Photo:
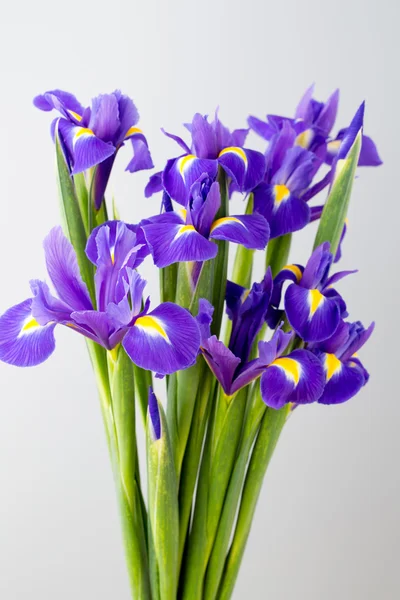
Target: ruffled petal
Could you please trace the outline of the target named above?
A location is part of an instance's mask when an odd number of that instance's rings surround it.
[[[321,397],[324,387],[324,375],[321,363],[316,356],[306,350],[296,350],[287,356],[278,358],[271,363],[262,376],[260,385],[262,397],[265,403],[272,408],[279,409],[287,403],[305,404],[317,401]]]
[[[44,247],[46,264],[48,273],[54,287],[60,299],[74,310],[87,310],[92,308],[92,304],[90,298],[87,288],[81,277],[77,261],[77,257],[72,245],[63,234],[61,227],[55,227],[50,232],[43,242]]]
[[[123,346],[133,362],[142,368],[153,371],[162,375],[170,374],[178,370],[187,368],[195,362],[200,344],[200,335],[198,326],[195,319],[184,309],[172,303],[164,303],[150,313],[139,316],[134,325],[124,337]]]
[[[193,118],[191,130],[193,147],[197,157],[205,159],[216,159],[218,151],[216,135],[212,126],[207,120],[207,118],[198,113]]]
[[[21,367],[35,366],[43,362],[51,355],[55,348],[54,330],[55,322],[41,327],[32,314],[32,300],[29,299],[7,310],[0,318],[0,360],[9,364]]]
[[[211,179],[215,179],[218,169],[218,163],[216,160],[200,159],[193,155],[189,154],[168,161],[163,173],[163,186],[171,198],[180,204],[186,207],[187,202],[189,195],[190,189],[194,182],[204,173],[208,174]]]
[[[256,213],[252,215],[232,216],[224,217],[214,222],[211,228],[210,238],[229,241],[240,244],[251,249],[264,249],[269,241],[269,225],[263,216]]]
[[[302,339],[307,342],[316,342],[325,340],[332,336],[339,325],[341,318],[340,309],[336,299],[327,298],[316,289],[309,290],[292,283],[286,291],[285,300],[285,308],[288,320],[291,326]]]
[[[120,125],[119,114],[119,109],[117,97],[113,94],[101,94],[93,99],[90,119],[88,127],[99,138],[103,141],[115,143],[115,137]]]
[[[160,269],[176,262],[203,261],[211,259],[216,256],[218,249],[216,245],[208,240],[196,231],[193,225],[188,225],[181,223],[166,222],[165,216],[173,213],[168,213],[161,215],[159,219],[153,218],[151,223],[141,225],[155,263]]]

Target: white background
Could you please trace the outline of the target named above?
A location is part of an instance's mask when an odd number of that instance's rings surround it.
[[[399,147],[398,4],[387,0],[321,2],[317,0],[265,1],[95,1],[59,3],[41,0],[3,4],[0,23],[1,132],[0,155],[1,208],[0,263],[0,312],[29,296],[28,279],[45,276],[41,245],[43,237],[58,220],[53,147],[49,136],[50,116],[33,109],[31,97],[55,86],[73,92],[86,104],[95,94],[120,88],[135,99],[157,166],[176,153],[175,145],[160,134],[161,125],[174,132],[197,111],[210,114],[220,104],[222,120],[231,127],[244,127],[249,113],[262,117],[268,112],[291,115],[303,91],[315,80],[318,98],[325,99],[336,86],[343,90],[338,123],[345,127],[363,98],[367,101],[365,131],[376,139],[385,164],[379,169],[361,170],[355,186],[343,268],[360,268],[360,273],[342,283],[353,319],[377,320],[376,333],[361,355],[371,372],[371,382],[356,399],[335,409],[316,405],[297,410],[286,428],[269,470],[235,595],[235,599],[392,600],[399,597],[399,434],[398,299]],[[83,340],[71,331],[57,330],[57,351],[47,363],[35,369],[19,370],[0,363],[0,598],[4,600],[129,599],[113,486],[95,388]],[[142,192],[147,176],[123,173],[130,156],[128,149],[119,156],[111,186],[126,220],[135,221],[158,210],[158,200],[145,200]],[[311,249],[313,232],[311,227],[297,236],[292,258],[303,263]],[[158,276],[149,261],[146,272],[154,296]]]

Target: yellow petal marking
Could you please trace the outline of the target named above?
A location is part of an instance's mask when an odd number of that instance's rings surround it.
[[[219,153],[219,157],[223,156],[223,155],[228,153],[232,153],[238,156],[244,163],[247,169],[248,161],[246,154],[242,148],[238,147],[228,147],[224,149]]]
[[[297,385],[299,381],[301,372],[301,366],[299,362],[293,359],[285,357],[281,357],[283,358],[279,358],[272,362],[270,366],[276,366],[280,368],[284,371],[285,375],[287,376]]]
[[[329,142],[327,145],[328,153],[334,155],[336,155],[339,149],[341,144],[341,140],[336,140]]]
[[[194,155],[189,155],[191,154],[184,156],[178,161],[178,169],[181,175],[183,176],[186,169],[196,158],[196,156]]]
[[[82,120],[82,116],[75,112],[76,111],[68,110],[69,114],[74,117],[77,121],[81,121]]]
[[[295,145],[302,147],[307,149],[311,143],[312,139],[313,139],[314,135],[313,131],[311,129],[307,129],[298,135],[295,141]]]
[[[88,128],[79,127],[75,135],[75,140],[84,135],[87,135],[94,136],[94,134],[92,130]]]
[[[27,321],[24,324],[21,330],[21,333],[25,333],[28,331],[29,331],[34,328],[40,327],[39,323],[33,317],[29,317]]]
[[[175,237],[175,238],[179,237],[184,234],[189,232],[196,231],[194,226],[192,225],[184,225],[180,227]]]
[[[181,208],[176,211],[180,216],[181,216],[184,221],[186,221],[187,211],[186,209],[182,208]]]
[[[334,375],[341,370],[342,366],[342,365],[341,361],[333,354],[329,353],[325,355],[325,362],[326,380],[329,381],[333,376]]]
[[[274,202],[276,207],[279,207],[280,205],[283,201],[288,199],[290,195],[290,190],[286,187],[288,186],[281,184],[279,184],[274,186]]]
[[[142,134],[143,132],[140,128],[136,127],[130,127],[125,135],[125,139],[126,138],[132,135],[137,134]]]
[[[317,310],[324,301],[325,299],[324,297],[319,290],[315,289],[310,289],[309,292],[310,315],[310,319],[315,314]]]
[[[157,334],[163,337],[166,341],[170,341],[160,321],[154,317],[147,315],[140,317],[136,320],[135,325],[145,330],[149,330],[149,333],[153,334]]]
[[[213,232],[216,228],[229,222],[236,222],[243,226],[246,229],[245,225],[238,219],[235,217],[224,217],[219,219],[218,219],[212,224],[210,232]]]
[[[288,270],[292,272],[296,276],[296,280],[299,281],[300,281],[302,277],[302,273],[300,269],[297,265],[291,264],[293,265],[288,265],[284,266],[282,270]]]
[[[114,265],[115,263],[115,248],[111,248],[110,251],[110,255],[112,264]]]

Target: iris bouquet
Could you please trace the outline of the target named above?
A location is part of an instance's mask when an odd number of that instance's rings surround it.
[[[55,89],[33,99],[37,109],[59,112],[52,124],[63,225],[52,229],[43,243],[49,283],[32,279],[29,298],[6,311],[0,319],[0,360],[19,367],[35,366],[48,359],[55,349],[55,326],[64,325],[85,337],[96,379],[118,499],[132,598],[148,600],[227,600],[232,595],[266,470],[287,418],[305,404],[334,405],[350,400],[370,378],[357,353],[374,330],[350,319],[345,300],[336,288],[342,278],[355,272],[337,270],[347,226],[346,217],[357,166],[378,166],[381,162],[373,140],[363,134],[364,103],[347,127],[332,135],[340,95],[335,91],[325,103],[314,100],[311,87],[302,98],[292,119],[270,114],[265,121],[251,116],[246,129],[227,130],[216,113],[213,119],[197,113],[187,127],[186,139],[163,131],[178,147],[163,169],[152,175],[144,191],[146,199],[159,194],[159,201],[148,200],[151,216],[134,225],[120,220],[115,204],[107,205],[105,196],[117,153],[124,146],[131,146],[133,155],[126,169],[131,172],[154,168],[147,140],[138,125],[139,115],[132,100],[118,91],[96,97],[87,108],[71,94]],[[313,250],[305,266],[288,262],[293,233],[319,219]],[[151,306],[141,265],[146,259],[160,270],[160,304]],[[138,426],[146,429],[147,483],[144,487],[136,433]],[[267,141],[265,154],[247,147],[246,139],[250,129]],[[254,252],[265,253],[265,273],[261,281],[253,282]],[[240,194],[247,203],[241,214],[230,214],[231,196]],[[157,388],[165,390],[163,404],[155,394],[153,377],[158,378]],[[229,265],[228,244],[236,244],[234,259]]]

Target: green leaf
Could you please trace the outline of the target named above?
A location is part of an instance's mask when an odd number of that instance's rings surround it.
[[[262,486],[267,468],[291,407],[287,405],[279,410],[269,408],[265,411],[247,472],[241,500],[238,518],[232,543],[226,560],[223,577],[217,596],[219,600],[229,600],[232,594],[251,527],[258,499]]]
[[[247,248],[240,244],[237,246],[232,275],[232,281],[246,288],[250,288],[252,276],[254,253],[255,251]],[[253,194],[250,193],[245,213],[247,215],[253,213]]]
[[[177,592],[178,574],[178,552],[179,530],[178,505],[178,495],[175,469],[166,418],[162,406],[158,402],[161,424],[161,439],[154,439],[151,422],[149,415],[147,421],[147,458],[148,480],[148,501],[149,529],[154,550],[154,556],[157,563],[157,570],[152,564],[151,573],[158,572],[160,600],[175,600]]]
[[[335,255],[339,245],[348,209],[353,184],[361,148],[362,140],[362,130],[360,130],[357,135],[354,142],[345,158],[339,160],[336,166],[334,177],[330,190],[320,221],[314,244],[314,249],[324,242],[329,242],[331,254]]]
[[[177,287],[178,263],[175,263],[164,268],[160,269],[160,294],[161,302],[175,302]]]
[[[87,286],[93,303],[95,302],[94,278],[93,277],[94,273],[93,266],[87,258],[85,251],[87,239],[73,180],[71,176],[62,150],[58,132],[56,132],[56,156],[61,205],[61,209],[64,232],[71,242],[75,250],[81,275]]]
[[[211,553],[217,530],[220,517],[240,438],[246,404],[247,389],[243,389],[233,398],[227,398],[222,390],[219,394],[214,416],[209,424],[198,484],[193,522],[188,544],[187,559],[184,579],[183,596],[184,600],[200,600],[203,596],[204,578],[209,557]]]
[[[287,265],[289,256],[292,238],[292,234],[290,233],[270,240],[267,248],[266,261],[266,267],[271,266],[272,276],[274,277],[281,271],[283,267]]]

